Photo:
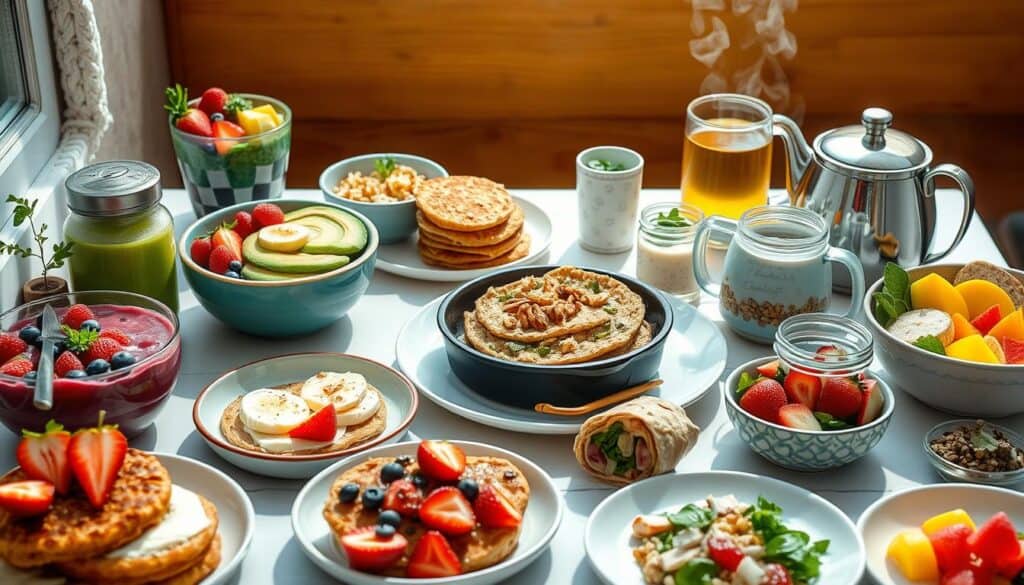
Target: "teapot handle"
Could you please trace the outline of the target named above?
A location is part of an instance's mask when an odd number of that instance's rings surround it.
[[[935,197],[935,178],[939,176],[946,176],[952,178],[959,186],[964,200],[963,211],[959,228],[953,241],[948,248],[940,253],[927,251],[921,263],[925,264],[936,261],[948,255],[960,242],[964,236],[972,220],[975,204],[975,190],[973,181],[968,173],[959,166],[947,163],[938,165],[926,173],[923,178],[924,197]],[[931,242],[929,244],[929,249],[934,241],[934,234]]]

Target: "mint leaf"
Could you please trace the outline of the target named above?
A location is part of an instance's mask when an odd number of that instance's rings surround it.
[[[675,585],[705,585],[713,582],[715,578],[719,575],[720,569],[716,563],[708,558],[703,558],[699,557],[688,562],[676,571],[674,578]]]
[[[903,300],[908,307],[910,304],[910,283],[908,273],[898,265],[889,261],[884,268],[883,283],[884,288],[897,300]]]
[[[815,419],[817,419],[823,430],[838,430],[850,428],[851,425],[844,421],[836,418],[829,414],[824,412],[814,412]]]
[[[890,262],[885,265],[882,288],[873,297],[874,304],[873,313],[877,321],[885,327],[889,326],[901,315],[910,310],[912,304],[910,296],[910,285],[908,273],[895,263]]]
[[[927,335],[919,338],[913,342],[913,345],[922,349],[941,355],[946,355],[944,347],[941,341],[935,335]]]
[[[625,164],[619,163],[604,159],[594,159],[587,162],[586,165],[591,169],[603,171],[621,171],[626,170]]]
[[[688,504],[675,513],[669,513],[667,516],[668,520],[677,528],[694,528],[703,529],[711,525],[714,518],[713,512],[708,508],[692,504]]]
[[[396,168],[396,161],[390,157],[387,157],[375,160],[374,163],[375,172],[379,175],[381,180],[388,178]]]
[[[678,208],[672,208],[667,215],[663,212],[659,212],[655,222],[658,225],[662,227],[678,228],[691,226],[692,222],[684,216],[682,216]]]
[[[995,451],[998,447],[998,442],[994,436],[986,428],[978,426],[972,431],[970,439],[972,447],[976,449],[988,451]]]
[[[739,380],[737,384],[736,393],[738,398],[755,383],[760,379],[760,376],[755,377],[746,372],[742,372]]]

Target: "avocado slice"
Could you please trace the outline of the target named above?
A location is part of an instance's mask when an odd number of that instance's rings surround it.
[[[314,205],[295,210],[285,214],[285,222],[293,222],[299,219],[317,217],[326,218],[340,227],[343,233],[335,241],[328,243],[324,240],[331,234],[315,238],[316,242],[312,240],[303,248],[303,252],[315,254],[336,254],[355,255],[366,247],[368,239],[368,233],[364,224],[356,217],[344,211],[326,206]],[[315,227],[308,224],[302,224],[308,227]]]
[[[248,263],[243,265],[241,274],[245,280],[260,281],[282,281],[316,275],[316,273],[288,273],[269,270],[252,263]]]
[[[322,273],[342,267],[350,262],[350,257],[346,255],[326,254],[286,253],[267,250],[258,244],[258,232],[254,232],[245,238],[243,242],[243,256],[246,262],[271,271],[276,272],[293,274],[292,279],[312,273]]]
[[[304,217],[299,217],[286,223],[300,225],[310,229],[312,236],[300,251],[311,254],[351,254],[351,247],[343,244],[345,236],[345,229],[340,225],[324,216],[316,215],[312,215]]]

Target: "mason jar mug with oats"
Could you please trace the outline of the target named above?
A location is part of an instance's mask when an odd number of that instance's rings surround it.
[[[683,202],[701,208],[706,215],[716,215],[736,219],[749,209],[767,204],[772,154],[773,120],[784,117],[773,113],[769,105],[762,100],[739,94],[711,94],[692,100],[687,108],[686,137],[683,152],[681,189]]]

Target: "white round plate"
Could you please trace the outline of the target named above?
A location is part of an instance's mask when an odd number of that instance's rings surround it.
[[[912,585],[902,575],[896,567],[887,561],[886,552],[890,541],[899,532],[906,529],[918,527],[931,516],[961,507],[969,513],[978,526],[1000,511],[1005,512],[1019,531],[1024,527],[1024,494],[1007,489],[973,484],[960,484],[954,483],[923,486],[904,490],[887,496],[875,502],[862,513],[856,525],[866,546],[868,574],[880,585]]]
[[[250,547],[255,526],[255,516],[252,503],[241,487],[232,479],[222,472],[204,463],[174,454],[154,453],[170,474],[173,483],[200,494],[216,506],[218,517],[218,529],[221,539],[221,562],[217,569],[199,585],[218,585],[228,582],[238,570]]]
[[[494,267],[465,270],[455,270],[432,266],[423,262],[417,248],[418,234],[408,239],[397,243],[379,246],[376,267],[383,271],[418,280],[449,282],[464,282],[489,273]],[[530,252],[525,258],[500,266],[504,268],[535,263],[546,252],[550,245],[552,232],[551,220],[539,206],[513,195],[514,200],[523,210],[525,217],[524,230],[531,238]]]
[[[546,549],[559,526],[564,510],[564,503],[550,476],[535,464],[519,455],[490,445],[463,441],[452,441],[470,456],[492,456],[507,459],[522,471],[530,485],[530,497],[524,517],[518,545],[511,555],[502,562],[487,568],[455,577],[424,579],[385,577],[350,569],[321,513],[331,485],[339,473],[372,457],[394,457],[402,455],[415,456],[418,442],[408,442],[382,446],[348,458],[329,467],[310,480],[297,495],[291,511],[292,526],[296,537],[305,554],[320,568],[343,583],[354,585],[404,584],[409,585],[447,584],[458,585],[488,585],[502,581],[524,569]]]
[[[622,488],[600,503],[590,515],[585,529],[584,544],[590,565],[602,580],[609,585],[644,585],[640,567],[633,558],[631,546],[636,544],[631,532],[631,522],[638,515],[677,510],[687,504],[702,501],[709,495],[720,496],[732,494],[741,502],[754,503],[761,495],[783,508],[783,521],[787,526],[806,532],[813,541],[825,539],[830,541],[828,552],[822,558],[821,574],[817,585],[856,585],[863,575],[865,560],[864,546],[853,523],[842,511],[826,500],[804,489],[779,480],[741,472],[711,471],[657,476]]]
[[[449,411],[465,418],[485,425],[519,432],[542,434],[574,434],[589,416],[569,417],[550,415],[499,404],[478,394],[460,381],[451,371],[441,334],[437,327],[436,313],[443,297],[430,302],[402,328],[396,344],[396,355],[399,366],[427,398]],[[717,327],[690,305],[666,295],[674,311],[674,326],[666,340],[659,375],[665,384],[648,393],[687,407],[701,398],[715,385],[725,368],[727,351],[725,339]]]

